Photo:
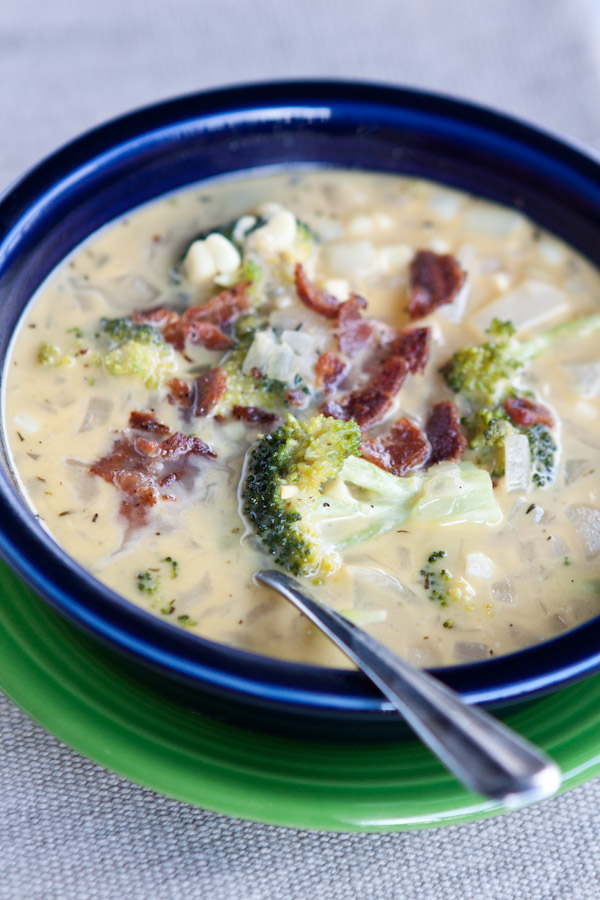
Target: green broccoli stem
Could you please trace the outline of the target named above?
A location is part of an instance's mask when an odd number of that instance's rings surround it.
[[[358,457],[349,456],[344,463],[339,476],[348,484],[367,492],[366,498],[348,506],[348,516],[340,515],[339,522],[352,522],[359,526],[357,530],[336,538],[336,522],[329,519],[324,523],[331,533],[328,538],[337,551],[342,551],[384,533],[394,530],[407,523],[432,522],[442,525],[467,523],[493,525],[500,521],[501,513],[493,493],[493,486],[489,473],[468,462],[453,464],[444,463],[413,475],[399,478]]]
[[[585,317],[573,319],[554,326],[526,340],[516,340],[515,354],[521,363],[529,362],[543,352],[551,348],[558,342],[572,337],[585,338],[600,330],[600,313]]]

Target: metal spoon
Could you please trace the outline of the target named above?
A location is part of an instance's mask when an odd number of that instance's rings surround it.
[[[336,611],[311,598],[296,580],[280,571],[266,570],[255,573],[255,580],[277,591],[297,607],[340,647],[345,654],[366,674],[398,709],[412,729],[450,771],[469,789],[488,796],[513,808],[543,799],[556,792],[561,782],[561,770],[549,757],[529,742],[479,708],[465,704],[458,695],[429,674],[412,666]]]

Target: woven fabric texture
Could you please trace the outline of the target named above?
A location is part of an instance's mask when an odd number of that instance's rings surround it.
[[[105,0],[101,3],[72,0],[4,0],[0,5],[0,189],[61,143],[97,123],[133,107],[179,93],[240,81],[308,76],[356,77],[431,88],[487,103],[600,148],[600,10],[595,0],[452,0],[356,0],[304,0],[299,5],[276,0]],[[599,779],[540,806],[476,824],[404,834],[342,835],[299,832],[242,822],[186,806],[129,783],[87,761],[43,731],[5,699],[0,699],[0,900],[233,900],[482,900],[597,900],[600,892]]]

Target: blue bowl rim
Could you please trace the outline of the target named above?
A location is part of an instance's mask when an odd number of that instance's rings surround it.
[[[383,111],[394,120],[413,113],[480,133],[483,139],[509,142],[516,152],[546,160],[549,174],[591,191],[600,214],[600,158],[588,150],[510,116],[440,94],[368,82],[332,80],[294,80],[241,85],[191,94],[144,107],[94,128],[45,158],[0,196],[0,221],[9,223],[0,240],[0,290],[5,260],[17,253],[32,213],[51,202],[58,188],[66,189],[70,179],[83,177],[116,149],[194,123],[196,127],[211,120],[215,129],[227,127],[228,121],[247,122],[270,111],[278,122],[291,114],[309,121],[316,108],[332,115],[356,115],[359,110]],[[240,699],[307,708],[316,712],[379,713],[391,707],[360,673],[280,661],[222,645],[178,629],[140,609],[94,579],[60,549],[39,524],[18,495],[7,471],[0,471],[0,492],[5,510],[0,533],[0,555],[31,588],[71,621],[125,654],[179,681]],[[600,616],[558,637],[503,657],[432,670],[442,680],[459,691],[466,701],[495,704],[555,688],[600,668]]]

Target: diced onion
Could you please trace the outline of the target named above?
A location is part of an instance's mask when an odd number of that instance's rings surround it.
[[[475,552],[466,555],[465,573],[468,575],[488,579],[492,577],[494,570],[494,566],[492,560],[487,556],[480,552]]]
[[[583,545],[585,553],[589,557],[596,556],[600,551],[600,510],[592,507],[575,505],[567,508],[566,513]]]
[[[346,279],[337,278],[333,279],[329,279],[323,284],[326,291],[337,299],[343,302],[343,301],[347,300],[350,294],[350,287],[348,282]]]
[[[361,237],[371,233],[374,227],[374,223],[372,217],[362,214],[357,214],[351,219],[348,226],[348,232],[354,237]]]
[[[571,377],[571,386],[572,390],[587,399],[594,398],[600,394],[600,362],[596,361],[591,361],[587,362],[563,364],[563,368],[568,372]]]
[[[250,374],[253,369],[257,368],[262,371],[266,371],[270,357],[277,344],[276,336],[272,330],[266,330],[257,332],[243,362],[242,370],[244,374]]]
[[[500,271],[493,274],[493,281],[496,288],[501,292],[506,292],[510,286],[512,281],[511,276],[507,273],[503,271]]]
[[[281,335],[281,340],[298,354],[307,354],[315,352],[316,342],[315,336],[304,331],[288,330],[284,330]]]
[[[375,249],[371,241],[358,241],[354,242],[341,242],[330,246],[324,249],[326,259],[325,264],[328,270],[335,276],[347,277],[367,272],[373,268],[376,257]]]
[[[448,241],[442,238],[438,237],[433,237],[428,243],[428,248],[433,252],[437,254],[447,254],[450,249],[450,245]]]
[[[517,331],[541,326],[568,310],[569,306],[567,295],[563,291],[551,284],[530,279],[523,282],[515,288],[477,311],[471,320],[473,325],[484,333],[494,318],[504,321],[510,321]]]
[[[22,413],[15,415],[13,420],[18,430],[31,434],[35,433],[40,427],[38,422],[32,417],[25,413]]]
[[[512,210],[495,207],[484,207],[476,206],[467,211],[465,218],[465,224],[466,228],[480,234],[497,238],[507,238],[519,228],[525,221],[522,215]]]
[[[586,401],[582,400],[574,404],[572,408],[575,414],[580,417],[585,417],[593,421],[597,416],[597,410],[595,405]]]
[[[294,358],[294,353],[291,347],[286,344],[275,345],[270,355],[266,370],[267,377],[284,383],[288,383],[292,371],[295,371]]]
[[[80,432],[85,432],[106,424],[108,420],[113,407],[113,403],[105,398],[97,397],[92,397],[89,401],[82,423],[79,429]]]
[[[339,239],[343,233],[343,227],[339,220],[327,217],[319,218],[318,229],[318,233],[323,241],[331,241]]]
[[[505,603],[513,603],[515,598],[514,593],[514,588],[511,579],[507,577],[491,585],[490,589],[492,600],[495,601]]]
[[[149,305],[159,296],[159,290],[144,278],[136,273],[130,273],[116,279],[116,284],[118,293],[121,299],[128,304]]]
[[[544,240],[540,240],[537,244],[537,250],[544,259],[544,260],[552,265],[560,265],[564,260],[565,255],[563,247],[556,241],[546,239]]]
[[[468,661],[473,661],[483,659],[489,657],[489,646],[482,643],[471,642],[467,641],[457,641],[454,646],[454,654],[456,658]]]
[[[428,204],[430,208],[438,217],[444,221],[450,221],[457,215],[465,201],[465,197],[458,192],[445,189],[435,190],[429,199]]]
[[[245,374],[251,374],[253,369],[259,369],[269,378],[291,386],[297,385],[299,379],[309,386],[313,380],[319,345],[315,335],[301,331],[284,330],[279,338],[272,329],[266,329],[256,334],[243,363],[242,370]]]
[[[580,478],[585,477],[595,472],[595,465],[589,460],[574,459],[566,461],[564,469],[564,480],[566,485],[570,485]]]
[[[523,434],[508,434],[505,443],[505,490],[509,492],[517,490],[525,490],[529,487],[531,464],[529,442],[527,436]]]
[[[374,213],[373,218],[376,227],[381,230],[390,230],[394,226],[394,222],[391,216],[383,212],[379,211]]]
[[[447,321],[453,324],[460,324],[464,317],[466,311],[470,289],[470,284],[468,278],[462,287],[455,296],[451,303],[439,307],[436,311],[438,315]]]
[[[569,548],[566,542],[560,537],[551,536],[546,540],[544,542],[546,547],[551,557],[564,560],[569,554]]]
[[[414,251],[408,244],[398,244],[394,245],[387,245],[380,248],[378,255],[378,265],[385,274],[391,274],[403,270],[408,264],[414,255]]]

